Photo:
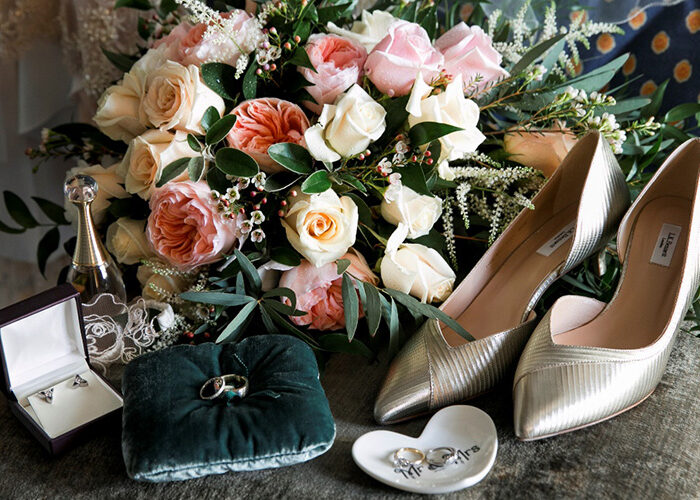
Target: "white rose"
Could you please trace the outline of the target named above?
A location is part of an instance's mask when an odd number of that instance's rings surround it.
[[[354,22],[350,30],[340,28],[331,22],[327,22],[327,28],[329,32],[357,42],[364,46],[368,54],[387,34],[388,30],[391,25],[399,20],[385,11],[377,10],[371,13],[363,9],[360,20]]]
[[[109,226],[106,233],[106,247],[119,263],[130,265],[138,263],[142,259],[154,255],[153,251],[146,237],[145,230],[146,220],[134,220],[123,216]]]
[[[196,66],[192,65],[186,67],[174,61],[167,61],[147,76],[145,90],[140,109],[141,119],[150,123],[155,127],[165,130],[176,129],[198,134],[204,134],[200,121],[206,109],[212,106],[221,114],[225,108],[223,99],[205,85],[199,78],[199,70]]]
[[[477,147],[485,140],[485,136],[481,133],[477,127],[479,119],[479,106],[473,101],[465,98],[463,91],[462,78],[458,74],[446,88],[445,92],[430,96],[432,88],[426,84],[419,75],[413,87],[406,109],[409,113],[408,120],[410,127],[422,122],[434,122],[452,125],[464,129],[442,136],[439,140],[441,144],[441,154],[438,160],[440,163],[464,158],[466,154],[476,151]],[[443,166],[442,171],[446,172]]]
[[[147,299],[152,299],[160,301],[164,301],[172,299],[188,289],[194,283],[194,278],[181,274],[171,274],[165,275],[154,272],[153,268],[149,265],[141,265],[137,270],[136,276],[142,287],[142,296]],[[167,268],[165,264],[160,263],[157,265]]]
[[[140,114],[139,110],[146,83],[146,77],[165,61],[165,45],[157,49],[151,49],[134,64],[129,72],[124,75],[122,82],[116,85],[110,86],[99,99],[97,111],[93,119],[102,132],[112,139],[128,142],[145,131],[150,123]]]
[[[91,212],[94,222],[98,225],[102,223],[104,219],[106,211],[110,204],[110,199],[115,198],[123,199],[130,197],[122,185],[125,180],[117,172],[118,163],[106,168],[99,165],[89,165],[80,159],[77,166],[67,172],[66,179],[78,174],[89,175],[98,183],[98,190],[95,198],[91,204]],[[73,223],[77,222],[77,210],[74,205],[66,200],[64,205],[66,209],[66,218]]]
[[[386,253],[381,262],[380,269],[382,280],[385,286],[411,295],[426,303],[444,301],[452,291],[456,277],[455,273],[438,252],[428,247],[418,244],[401,244],[407,233],[407,227],[400,223],[399,226],[388,241]]]
[[[316,267],[332,262],[342,257],[355,242],[358,220],[358,208],[349,196],[339,197],[331,188],[322,193],[314,194],[307,194],[301,193],[292,199],[287,213],[281,222],[286,232],[287,237],[292,246]],[[299,187],[295,187],[296,191],[300,191]]]
[[[428,234],[435,223],[440,217],[442,210],[442,201],[439,197],[422,195],[398,182],[389,186],[386,191],[380,208],[382,217],[388,222],[395,225],[402,223],[408,227],[408,238],[413,239]]]
[[[370,143],[380,138],[386,127],[385,117],[386,113],[383,107],[371,98],[359,85],[355,84],[346,93],[339,96],[334,105],[325,105],[316,125],[308,128],[304,134],[307,146],[312,156],[319,161],[330,162],[336,161],[343,157],[350,157],[358,154],[366,150]]]
[[[174,134],[156,129],[152,129],[133,139],[119,167],[119,173],[125,180],[125,185],[127,192],[137,195],[145,200],[149,199],[156,184],[161,176],[163,168],[179,158],[196,156],[195,152],[190,148],[187,142],[187,134],[182,131],[178,131]],[[189,177],[185,170],[176,180],[185,180]]]

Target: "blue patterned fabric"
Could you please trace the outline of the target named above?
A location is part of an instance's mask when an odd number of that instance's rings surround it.
[[[631,95],[650,96],[663,81],[669,80],[661,111],[665,112],[677,104],[700,101],[700,0],[687,0],[679,4],[665,7],[652,7],[637,13],[620,27],[625,31],[624,35],[610,35],[604,34],[597,37],[590,50],[581,52],[583,71],[587,72],[608,62],[622,54],[628,52],[632,55],[623,68],[621,74],[616,76],[610,84],[610,88],[614,88],[634,76],[642,76],[631,83],[627,92]],[[594,12],[604,12],[607,6],[619,0],[591,0],[583,3]]]

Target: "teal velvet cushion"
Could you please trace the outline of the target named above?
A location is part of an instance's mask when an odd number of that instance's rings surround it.
[[[218,345],[209,343],[197,346],[183,345],[144,355],[127,365],[123,377],[124,404],[122,446],[127,472],[133,479],[156,482],[188,479],[231,471],[244,471],[285,466],[307,461],[327,451],[335,438],[335,425],[323,390],[320,384],[317,364],[311,349],[301,341],[290,336],[267,335],[248,338],[237,344]],[[249,394],[242,399],[205,401],[198,396],[202,384],[210,378],[225,374],[239,374],[249,378]]]

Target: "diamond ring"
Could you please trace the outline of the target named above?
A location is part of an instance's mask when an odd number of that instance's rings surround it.
[[[440,447],[431,449],[427,452],[426,457],[426,461],[430,464],[434,466],[441,467],[449,464],[454,462],[457,458],[457,454],[455,449],[451,447]]]
[[[206,381],[202,386],[200,390],[200,397],[205,400],[213,400],[219,398],[225,399],[228,401],[236,397],[244,397],[248,391],[248,379],[244,376],[232,374],[233,375],[225,375],[214,377]]]
[[[425,458],[425,455],[422,451],[415,448],[403,447],[394,452],[392,457],[394,465],[401,468],[406,468],[412,465],[416,466],[422,463]]]

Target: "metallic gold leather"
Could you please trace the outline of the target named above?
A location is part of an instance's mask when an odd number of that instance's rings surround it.
[[[513,389],[515,434],[521,439],[527,440],[542,438],[590,425],[611,417],[639,403],[653,391],[661,379],[675,338],[680,328],[682,320],[700,285],[700,179],[698,181],[690,222],[690,228],[683,269],[674,306],[665,328],[655,342],[640,349],[615,349],[555,344],[552,339],[551,317],[560,308],[584,307],[589,299],[581,297],[564,297],[557,302],[535,329],[520,359],[515,375]],[[596,313],[581,317],[578,325],[569,325],[569,329],[585,324],[596,316],[607,305],[600,302]],[[637,199],[628,214],[634,214],[637,207],[645,203],[646,188]],[[683,147],[692,147],[693,143],[689,140]],[[679,165],[679,168],[694,168],[689,165]],[[656,175],[663,171],[665,164]],[[695,139],[695,147],[700,141]]]
[[[606,141],[596,132],[591,132],[595,139],[590,141],[595,150],[589,165],[567,165],[567,169],[588,168],[579,201],[576,229],[569,252],[564,262],[550,273],[533,292],[521,323],[508,330],[456,347],[447,344],[436,320],[430,320],[418,330],[392,362],[376,401],[374,412],[376,421],[381,424],[392,423],[434,410],[461,400],[472,398],[493,388],[515,364],[536,323],[534,319],[527,320],[537,301],[553,282],[607,243],[629,204],[629,194],[624,177]],[[555,194],[567,202],[571,194],[563,192]],[[549,182],[541,190],[556,189]],[[494,314],[498,313],[499,304],[494,304]]]

